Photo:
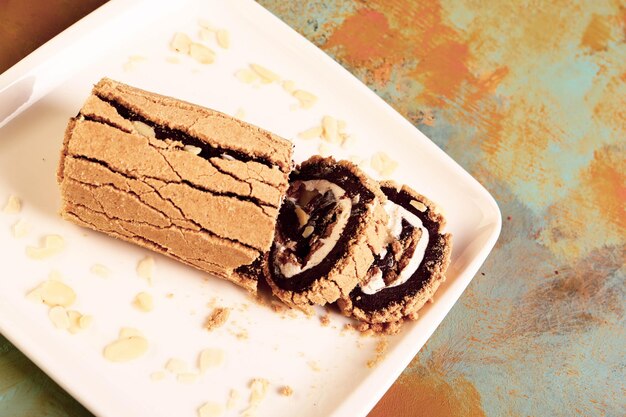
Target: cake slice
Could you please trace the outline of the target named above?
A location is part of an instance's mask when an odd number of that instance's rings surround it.
[[[71,119],[66,131],[58,172],[62,200],[61,215],[70,221],[159,252],[202,270],[230,280],[252,291],[256,290],[257,281],[255,275],[238,273],[271,248],[280,204],[288,185],[288,177],[292,167],[292,143],[269,132],[219,112],[172,98],[145,91],[108,79],[102,79],[95,87],[77,117]]]
[[[403,321],[417,318],[418,310],[432,297],[445,277],[445,272],[450,261],[451,245],[451,235],[442,232],[445,225],[445,220],[433,202],[405,185],[401,186],[391,181],[381,182],[381,188],[387,199],[384,206],[389,218],[387,229],[389,231],[388,240],[382,251],[378,252],[365,278],[349,294],[337,302],[343,313],[369,324],[374,331],[393,333],[397,331]]]
[[[387,216],[381,204],[385,198],[376,182],[370,179],[352,163],[314,156],[300,165],[291,175],[289,188],[278,218],[275,240],[265,264],[265,275],[274,294],[288,305],[310,312],[313,304],[321,305],[334,302],[341,297],[347,297],[359,282],[365,279],[374,258],[373,254],[381,251],[385,233],[381,233],[387,223]]]

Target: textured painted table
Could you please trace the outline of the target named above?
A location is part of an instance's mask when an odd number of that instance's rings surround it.
[[[624,266],[626,243],[626,6],[617,1],[453,1],[369,0],[299,1],[262,0],[262,4],[351,70],[483,183],[499,202],[504,218],[503,233],[491,256],[442,325],[371,414],[376,417],[440,416],[626,416],[626,271]],[[89,414],[0,336],[0,416],[89,416]],[[53,0],[44,12],[33,6],[44,1],[21,2],[10,0],[0,2],[0,71],[100,1]]]

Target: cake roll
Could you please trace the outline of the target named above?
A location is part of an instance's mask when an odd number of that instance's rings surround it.
[[[66,132],[57,176],[62,196],[61,216],[75,223],[148,248],[210,273],[230,280],[252,291],[256,289],[258,276],[242,272],[269,251],[273,241],[276,221],[292,167],[292,143],[274,134],[219,112],[172,98],[145,91],[108,79],[102,79],[94,88],[77,116],[70,120]]]
[[[387,216],[381,204],[385,198],[376,182],[370,179],[352,163],[314,156],[297,167],[290,176],[290,185],[278,217],[275,239],[265,264],[265,276],[274,294],[288,305],[311,313],[311,305],[325,305],[348,295],[366,275],[374,259],[373,255],[381,250],[384,242],[381,233],[387,223]]]
[[[338,304],[343,313],[369,324],[373,330],[392,333],[398,330],[400,325],[404,320],[417,318],[418,311],[433,295],[443,280],[450,260],[451,246],[451,235],[442,232],[446,222],[433,202],[405,185],[401,186],[391,181],[381,182],[381,189],[387,199],[383,206],[388,215],[388,240],[383,250],[375,255],[375,259],[366,276],[347,296],[340,299]]]

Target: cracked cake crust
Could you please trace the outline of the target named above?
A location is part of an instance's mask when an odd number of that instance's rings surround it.
[[[273,239],[276,219],[283,195],[288,186],[288,174],[291,168],[292,144],[276,135],[218,112],[104,79],[96,85],[77,117],[70,120],[67,127],[57,175],[63,200],[61,211],[62,216],[76,223],[159,252],[200,269],[230,280],[252,291],[257,290],[255,276],[236,273],[237,268],[250,264],[269,249]],[[203,147],[189,145],[186,139]]]

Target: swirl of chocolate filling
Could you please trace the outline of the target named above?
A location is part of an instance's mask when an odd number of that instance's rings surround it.
[[[288,304],[310,312],[310,304],[324,304],[335,301],[340,297],[348,294],[365,276],[373,260],[372,249],[375,243],[371,237],[375,235],[371,230],[377,224],[386,224],[386,215],[380,203],[384,198],[377,183],[369,179],[354,165],[346,161],[335,162],[333,158],[322,158],[317,156],[306,161],[291,174],[289,188],[278,217],[275,240],[270,252],[265,275],[275,295]]]
[[[400,187],[392,181],[381,182],[381,189],[388,199],[384,206],[389,216],[388,230],[389,240],[385,248],[374,256],[374,261],[369,270],[366,278],[347,296],[337,302],[344,313],[371,324],[396,323],[405,319],[416,319],[418,310],[431,298],[445,277],[445,272],[449,263],[451,248],[451,235],[441,233],[446,221],[431,201],[406,186]],[[385,331],[384,326],[379,326],[381,331]]]

